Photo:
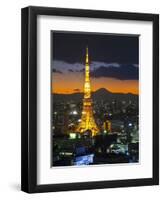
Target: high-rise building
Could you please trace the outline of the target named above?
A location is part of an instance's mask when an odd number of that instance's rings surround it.
[[[79,131],[81,133],[87,132],[87,131],[91,132],[92,136],[96,136],[99,131],[99,130],[95,121],[93,114],[93,102],[91,96],[91,91],[90,74],[89,56],[88,53],[88,46],[86,49],[86,56],[85,71],[85,75],[84,90],[83,107],[82,112],[81,121],[78,127],[77,126],[77,131]]]
[[[111,121],[107,120],[103,123],[103,128],[105,132],[110,133],[111,131]]]

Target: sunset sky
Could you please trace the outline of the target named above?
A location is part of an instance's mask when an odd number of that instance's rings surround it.
[[[71,32],[55,32],[55,30],[52,34],[52,93],[68,93],[83,92],[84,77],[85,59],[86,48],[88,45],[90,66],[91,82],[91,87],[93,92],[101,88],[105,88],[111,92],[126,93],[131,93],[138,94],[139,92],[138,78],[139,70],[139,50],[139,40],[138,36],[134,35],[130,35],[100,34],[94,34]]]

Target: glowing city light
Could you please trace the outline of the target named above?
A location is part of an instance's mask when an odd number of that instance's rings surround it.
[[[74,166],[75,165],[90,165],[88,164],[93,163],[94,154],[88,154],[90,155],[80,156],[75,158]]]
[[[76,139],[76,133],[70,133],[69,135],[70,139]]]
[[[76,110],[75,109],[72,113],[73,115],[77,115],[78,114]]]
[[[72,112],[71,110],[70,115],[77,115],[79,113],[75,110],[73,111]]]

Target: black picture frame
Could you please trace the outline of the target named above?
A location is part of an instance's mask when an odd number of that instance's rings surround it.
[[[93,10],[71,9],[60,8],[40,7],[31,6],[22,9],[21,16],[21,64],[22,70],[21,93],[22,102],[21,107],[21,190],[29,193],[46,192],[63,191],[74,190],[95,189],[106,188],[125,187],[136,186],[159,185],[159,14],[149,14],[135,13],[121,12],[103,11]],[[53,184],[41,185],[37,185],[37,114],[37,16],[40,15],[63,16],[96,18],[111,19],[135,20],[140,21],[151,21],[153,24],[153,177],[149,178],[121,180],[105,181],[88,182],[74,183]]]

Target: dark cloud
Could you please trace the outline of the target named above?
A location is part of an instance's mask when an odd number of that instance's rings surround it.
[[[84,72],[85,70],[85,68],[81,68],[83,69],[68,69],[68,72]]]
[[[83,69],[76,70],[76,72],[84,72],[85,70],[85,68],[81,68]]]
[[[62,74],[62,71],[58,70],[53,68],[52,70],[54,73],[58,73]]]
[[[109,67],[102,66],[93,70],[92,72],[91,70],[91,76],[96,78],[105,77],[115,78],[121,80],[138,80],[138,72],[139,68],[132,64],[131,65],[127,64],[123,64],[118,67],[111,66]]]
[[[70,63],[63,60],[56,60],[52,62],[52,69],[54,69],[58,71],[61,71],[62,73],[71,72],[76,72],[74,71],[79,70],[84,68],[84,65],[81,63]]]
[[[92,61],[90,64],[90,66],[91,76],[96,78],[105,77],[115,78],[121,80],[138,80],[139,66],[138,64],[127,64],[113,63],[97,61]],[[55,61],[54,61],[52,66],[53,70],[53,72],[57,73],[64,74],[68,72],[73,73],[84,73],[85,69],[85,66],[81,63],[73,63],[71,64],[64,61],[61,61],[57,60]]]
[[[70,72],[74,72],[74,70],[70,69],[67,70]]]

